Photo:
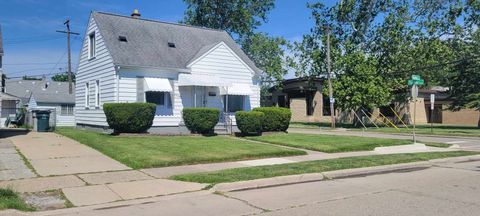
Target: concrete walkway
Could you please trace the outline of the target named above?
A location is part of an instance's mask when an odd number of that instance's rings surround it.
[[[36,176],[25,164],[22,158],[15,148],[15,146],[8,140],[4,139],[0,139],[0,181],[16,179],[31,178]]]
[[[208,185],[202,184],[169,180],[164,179],[174,175],[199,172],[212,171],[234,168],[291,163],[306,161],[358,156],[396,153],[397,151],[408,152],[450,151],[454,149],[433,148],[429,147],[419,150],[418,147],[403,146],[392,151],[372,151],[337,153],[333,154],[312,151],[308,151],[307,155],[220,163],[191,165],[137,170],[132,170],[128,167],[87,146],[65,137],[52,133],[30,133],[26,135],[11,137],[10,139],[25,156],[39,175],[49,177],[44,177],[6,181],[0,181],[0,187],[11,187],[20,192],[38,192],[50,190],[61,190],[68,200],[76,206],[82,206],[95,205],[135,199],[168,195],[203,190]]]
[[[79,143],[73,140],[54,133],[42,133],[30,132],[30,133],[9,138],[13,143],[26,158],[40,176],[63,175],[72,174],[98,172],[124,170],[132,169],[120,163],[85,145]]]

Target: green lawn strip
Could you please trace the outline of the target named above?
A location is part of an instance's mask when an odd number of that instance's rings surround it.
[[[459,136],[467,136],[480,137],[480,128],[472,126],[466,126],[444,125],[434,125],[432,133],[430,125],[416,125],[416,131],[418,134],[433,135]],[[389,126],[382,126],[378,128],[371,126],[367,128],[366,132],[371,132],[394,133],[412,133],[412,125],[407,128],[400,126],[398,130]],[[311,122],[313,123],[305,122],[290,122],[290,128],[301,128],[310,129],[314,128],[327,130],[330,129],[330,123],[325,123]],[[348,128],[354,130],[363,130],[363,128],[354,127],[352,124],[337,124],[336,126],[340,128]]]
[[[426,145],[427,146],[431,147],[444,148],[448,148],[452,146],[452,144],[443,143],[431,142],[420,142]]]
[[[355,168],[379,166],[385,165],[424,161],[441,158],[464,156],[479,154],[479,152],[456,151],[454,152],[440,152],[418,153],[383,155],[378,155],[354,157],[350,157],[334,159],[311,161],[286,164],[272,165],[230,169],[210,172],[187,174],[179,175],[171,177],[171,179],[175,180],[213,184],[228,182],[242,181],[281,176],[301,174],[312,173],[317,173],[329,171]]]
[[[73,128],[57,128],[56,132],[67,137],[71,138],[91,147],[124,164],[135,169],[157,167],[205,163],[243,160],[272,157],[279,157],[297,155],[305,155],[307,152],[268,145],[261,144],[224,136],[214,136],[210,137],[196,136],[133,136],[129,137],[121,136],[115,136],[84,130],[77,130]]]
[[[11,209],[15,209],[23,211],[33,211],[36,210],[32,207],[26,204],[19,195],[19,194],[10,189],[8,189],[0,188],[0,210]]]
[[[420,125],[416,127],[416,134],[434,135],[457,136],[465,136],[480,137],[480,128],[476,127],[460,126],[434,126],[432,131],[429,125]],[[381,127],[379,128],[370,128],[365,131],[369,132],[373,132],[392,133],[412,133],[412,127],[406,128],[402,127],[397,130],[397,129],[389,127]]]
[[[368,151],[372,150],[376,147],[412,144],[413,141],[407,140],[376,138],[352,136],[324,135],[293,133],[276,133],[274,134],[266,134],[262,136],[247,137],[247,139],[264,142],[281,145],[306,149],[330,153],[340,152],[363,151]]]

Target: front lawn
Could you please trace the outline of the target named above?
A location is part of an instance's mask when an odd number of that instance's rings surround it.
[[[446,125],[442,125],[434,124],[432,133],[431,125],[416,125],[416,134],[435,135],[458,136],[467,136],[480,137],[480,128],[472,126],[464,126]],[[378,125],[381,127],[377,128],[372,126],[366,128],[365,132],[370,132],[393,133],[412,133],[412,125],[409,125],[409,129],[401,125],[398,125],[399,129],[394,128],[390,126]],[[312,123],[302,122],[293,122],[290,124],[290,128],[321,129],[330,130],[330,123],[322,123],[316,122]],[[352,130],[363,130],[363,128],[354,127],[352,124],[337,124],[337,127],[342,128],[348,128]]]
[[[262,136],[252,137],[248,137],[248,139],[275,144],[301,148],[317,151],[332,153],[337,152],[364,151],[368,151],[372,150],[376,147],[412,144],[412,141],[408,140],[374,138],[364,137],[348,136],[326,135],[303,134],[297,133],[277,133],[273,134],[266,134]]]
[[[476,127],[460,126],[455,126],[439,125],[433,127],[433,132],[429,125],[416,125],[416,134],[434,135],[457,136],[465,136],[480,137],[480,128]],[[371,132],[394,133],[412,133],[412,126],[409,126],[409,128],[399,128],[399,130],[389,127],[372,128],[366,131]]]
[[[15,209],[23,211],[33,211],[34,209],[25,203],[19,195],[15,192],[9,189],[6,189],[0,188],[0,212],[1,210],[10,209]]]
[[[170,178],[176,180],[194,182],[214,184],[229,182],[243,181],[280,176],[292,175],[310,173],[317,173],[329,171],[347,169],[378,166],[405,163],[423,161],[434,159],[452,157],[465,156],[479,154],[479,152],[455,151],[457,152],[440,152],[418,153],[383,155],[378,155],[354,157],[350,157],[334,159],[312,161],[284,164],[253,167],[239,168],[210,172],[187,174],[174,176]]]
[[[300,155],[306,154],[304,151],[294,150],[236,139],[224,136],[214,136],[210,137],[196,136],[135,136],[129,137],[113,136],[95,132],[70,128],[57,128],[56,132],[93,148],[112,158],[117,160],[126,165],[135,169],[157,167],[216,162],[244,160],[261,158]]]

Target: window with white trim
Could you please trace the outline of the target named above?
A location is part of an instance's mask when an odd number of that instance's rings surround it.
[[[88,47],[88,55],[89,59],[94,58],[96,53],[96,49],[95,36],[95,32],[93,32],[89,34]]]
[[[228,111],[226,112],[233,112],[240,111],[244,110],[244,104],[245,96],[241,95],[228,95]],[[227,102],[227,95],[225,95],[223,96],[224,106],[224,110],[227,110],[227,106],[226,108]]]
[[[99,107],[100,105],[100,82],[101,81],[97,80],[95,82],[95,107]]]
[[[72,104],[62,104],[61,106],[61,110],[60,115],[63,116],[73,116],[74,114],[74,105]]]
[[[85,104],[84,104],[87,109],[89,106],[89,102],[90,98],[89,93],[90,95],[89,87],[89,83],[87,83],[89,82],[85,83],[85,99],[84,97]]]
[[[156,115],[173,115],[173,111],[172,107],[171,96],[169,92],[168,92],[147,91],[146,93],[145,91],[145,99],[147,103],[153,103],[157,105],[156,108]]]

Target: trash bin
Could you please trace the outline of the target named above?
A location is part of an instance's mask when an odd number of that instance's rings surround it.
[[[40,132],[48,132],[49,130],[49,125],[50,111],[46,110],[44,111],[36,111],[37,125],[37,131]]]

